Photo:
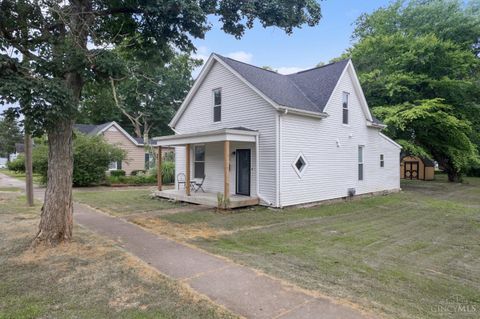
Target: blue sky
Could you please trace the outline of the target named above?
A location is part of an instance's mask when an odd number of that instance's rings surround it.
[[[222,31],[218,22],[218,18],[212,18],[213,27],[203,40],[196,40],[195,44],[198,49],[197,56],[204,59],[212,52],[217,53],[259,66],[269,65],[281,73],[290,73],[315,66],[319,61],[326,62],[338,56],[351,45],[351,36],[353,29],[353,23],[360,14],[366,12],[371,12],[382,6],[388,5],[389,0],[370,0],[366,1],[350,0],[327,0],[320,2],[322,9],[323,18],[315,28],[306,26],[301,29],[295,29],[292,35],[287,35],[281,30],[277,28],[264,28],[258,24],[252,29],[247,31],[242,39],[238,40]]]

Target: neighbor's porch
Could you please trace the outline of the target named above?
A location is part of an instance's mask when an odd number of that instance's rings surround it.
[[[258,132],[242,128],[234,128],[186,134],[180,134],[162,137],[154,139],[158,148],[158,153],[162,154],[162,147],[176,147],[176,156],[175,190],[163,190],[161,183],[161,170],[157,169],[159,182],[156,196],[186,202],[224,208],[235,208],[260,204],[257,194],[258,184]],[[162,163],[158,162],[159,168]]]

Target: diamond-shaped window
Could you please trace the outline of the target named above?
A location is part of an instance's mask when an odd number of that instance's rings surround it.
[[[299,153],[295,160],[292,164],[292,166],[297,174],[300,178],[302,177],[308,165],[308,163],[306,159],[302,153]]]

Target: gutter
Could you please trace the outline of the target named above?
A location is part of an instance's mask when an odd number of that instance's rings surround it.
[[[384,124],[380,124],[374,123],[372,122],[367,120],[367,126],[380,129],[384,129],[388,126]]]
[[[284,106],[280,106],[277,110],[285,114],[289,113],[294,114],[310,117],[317,118],[321,119],[329,117],[328,113],[322,112],[317,112],[301,110],[294,108]]]

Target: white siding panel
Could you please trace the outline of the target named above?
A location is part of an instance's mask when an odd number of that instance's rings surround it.
[[[259,131],[260,167],[260,194],[268,201],[275,202],[276,194],[275,180],[276,176],[276,137],[275,132],[276,128],[275,121],[277,115],[275,109],[244,83],[219,63],[215,62],[208,74],[176,125],[175,130],[179,133],[191,133],[218,129],[222,128],[243,127]],[[206,146],[206,171],[207,179],[205,184],[209,191],[219,191],[219,184],[223,189],[223,145],[213,143]],[[213,123],[213,96],[212,89],[222,88],[222,122]],[[252,154],[252,167],[255,167],[255,147],[251,144]],[[255,173],[252,173],[252,195],[255,185]],[[180,163],[182,157],[178,157],[177,167]],[[235,184],[231,183],[231,188],[235,191]],[[235,168],[231,168],[232,176]],[[234,163],[234,157],[230,158]]]
[[[185,174],[185,160],[186,162],[185,153],[185,147],[179,146],[180,147],[175,147],[175,189],[178,189],[177,176],[181,173]]]
[[[379,129],[367,128],[365,117],[351,79],[352,74],[347,71],[340,80],[328,107],[329,117],[321,120],[293,115],[283,115],[280,122],[281,140],[281,171],[280,175],[281,185],[280,201],[282,206],[286,206],[343,197],[347,196],[347,188],[355,188],[357,194],[386,190],[400,189],[399,166],[400,149],[379,135]],[[294,170],[292,165],[300,151],[304,154],[309,165],[301,179]],[[350,93],[349,104],[349,125],[342,125],[342,95],[344,91]],[[358,145],[364,145],[364,181],[358,181]],[[380,154],[384,154],[385,162],[385,167],[380,168]]]

